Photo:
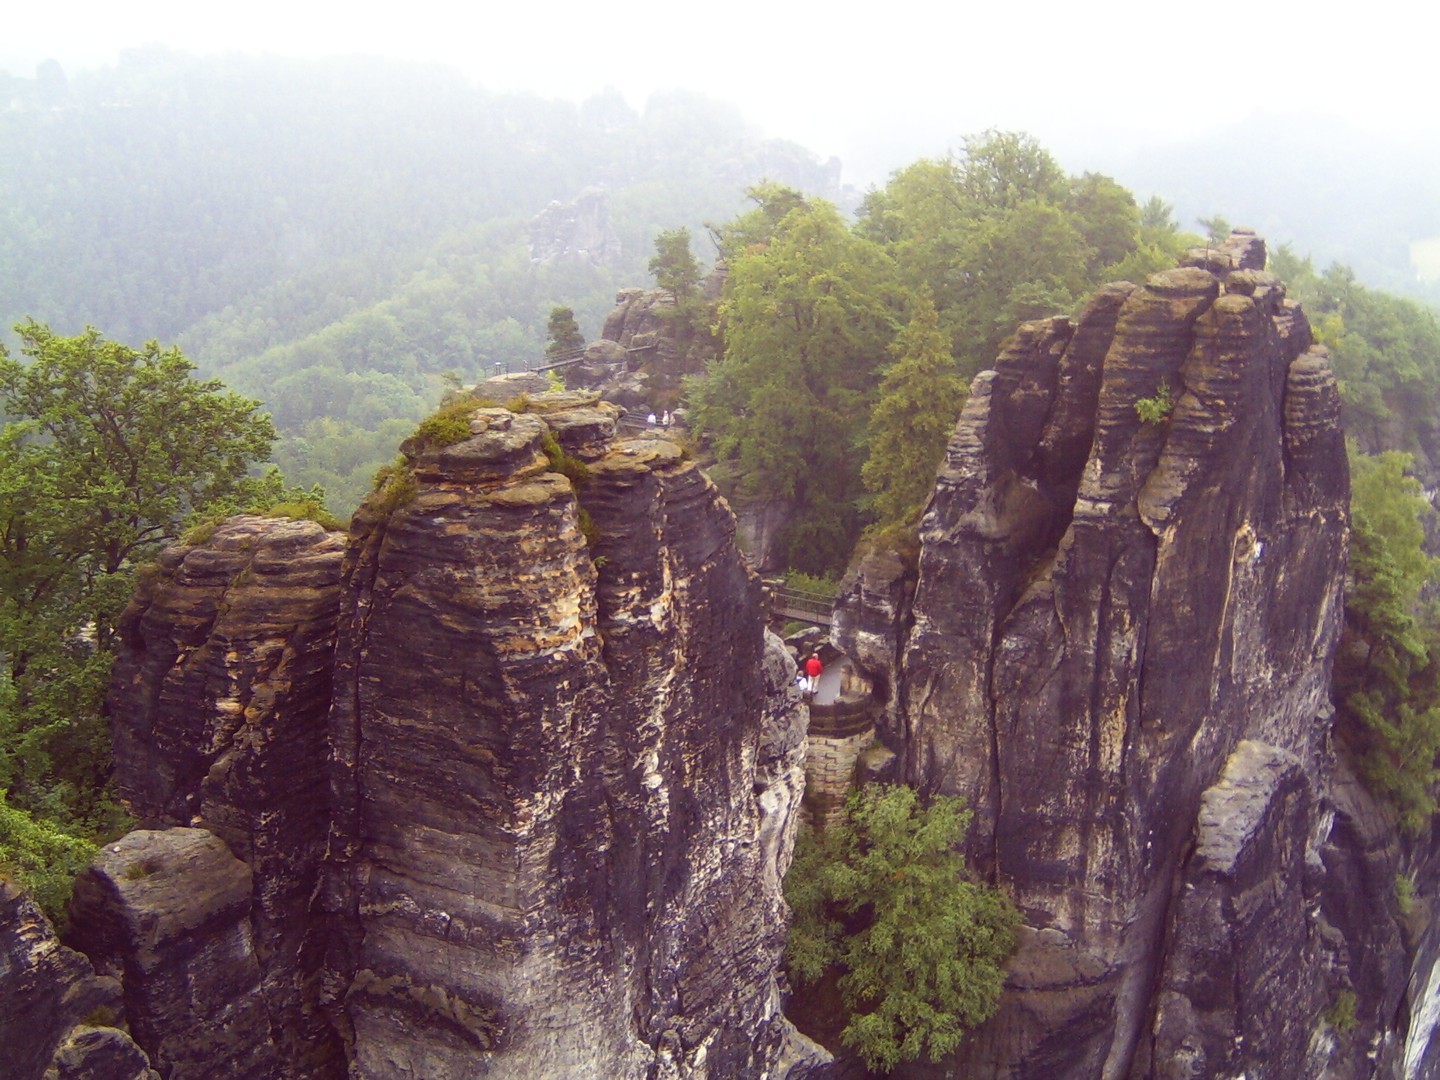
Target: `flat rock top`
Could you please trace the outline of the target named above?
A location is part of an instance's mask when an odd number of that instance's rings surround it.
[[[175,828],[162,830],[137,830],[102,848],[90,870],[110,881],[136,925],[144,927],[158,940],[177,935],[204,923],[213,913],[237,905],[249,905],[252,872],[230,852],[224,842],[205,829]]]

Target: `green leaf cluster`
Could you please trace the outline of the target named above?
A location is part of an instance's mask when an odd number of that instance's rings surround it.
[[[1136,414],[1142,423],[1157,424],[1169,419],[1174,407],[1174,403],[1171,389],[1167,381],[1162,379],[1156,395],[1136,400],[1134,406]]]
[[[90,839],[67,832],[51,822],[35,819],[23,811],[8,804],[4,791],[0,789],[0,872],[10,877],[30,894],[57,929],[63,929],[74,878],[93,860],[98,846]]]
[[[923,807],[913,788],[875,785],[851,792],[843,821],[821,834],[803,836],[784,886],[794,919],[786,957],[792,975],[801,983],[813,982],[833,967],[842,972],[838,985],[849,1016],[841,1037],[876,1072],[888,1072],[904,1061],[927,1058],[933,1062],[958,1046],[965,1033],[993,1015],[1004,983],[1003,965],[1014,949],[1020,917],[1014,906],[997,891],[968,879],[958,851],[970,816],[959,799],[940,797]]]

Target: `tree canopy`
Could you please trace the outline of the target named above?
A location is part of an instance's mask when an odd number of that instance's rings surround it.
[[[1426,609],[1422,594],[1440,578],[1440,563],[1424,551],[1425,524],[1436,518],[1416,479],[1409,474],[1410,457],[1391,450],[1374,457],[1352,454],[1352,537],[1350,567],[1353,583],[1346,601],[1345,639],[1336,662],[1335,685],[1342,734],[1359,752],[1363,774],[1399,811],[1403,828],[1416,833],[1436,810],[1437,757],[1440,753],[1440,636],[1434,611]]]
[[[956,372],[945,336],[939,331],[937,314],[928,294],[922,294],[910,321],[890,347],[897,360],[882,373],[877,400],[868,420],[866,455],[860,473],[879,527],[908,523],[918,515],[933,488],[940,461],[965,399],[966,385]]]
[[[177,350],[151,342],[138,349],[105,339],[94,329],[66,338],[33,321],[16,328],[28,361],[16,360],[0,347],[0,413],[8,419],[0,433],[0,753],[0,787],[8,788],[13,806],[84,824],[102,811],[97,800],[109,768],[108,736],[99,717],[118,616],[132,593],[136,566],[178,535],[187,519],[206,506],[243,500],[255,489],[279,490],[277,475],[262,481],[248,478],[250,467],[266,457],[276,434],[268,417],[257,413],[255,402],[193,377],[193,365]]]
[[[898,306],[892,261],[875,245],[851,233],[834,207],[820,200],[804,201],[784,191],[757,191],[760,207],[735,225],[728,235],[746,238],[742,251],[732,258],[719,311],[726,352],[704,377],[689,384],[694,421],[710,439],[717,457],[734,470],[746,499],[784,499],[797,507],[782,540],[788,566],[819,574],[844,563],[859,527],[860,468],[852,447],[872,404],[878,366],[893,335]],[[776,218],[777,204],[791,208]]]
[[[585,348],[585,340],[572,309],[568,307],[558,305],[552,308],[547,325],[548,342],[546,348],[546,356],[552,359],[570,356]]]

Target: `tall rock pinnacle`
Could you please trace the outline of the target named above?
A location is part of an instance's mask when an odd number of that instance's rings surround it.
[[[1318,857],[1317,787],[1326,776],[1331,658],[1340,631],[1348,523],[1348,476],[1336,384],[1300,310],[1264,266],[1264,244],[1240,232],[1228,242],[1146,282],[1102,288],[1077,318],[1026,323],[973,387],[923,520],[909,635],[878,646],[872,608],[888,582],[854,579],[836,637],[875,663],[892,699],[889,737],[901,750],[904,778],[926,790],[964,796],[976,812],[967,843],[970,862],[1016,899],[1028,923],[1000,1013],[971,1040],[961,1074],[1037,1078],[1242,1075],[1299,1076],[1328,991],[1316,964],[1315,927],[1301,914],[1316,901],[1305,868]],[[1225,942],[1194,932],[1200,887],[1213,902],[1251,911],[1270,889],[1298,922],[1278,936],[1264,917],[1229,923]],[[1249,976],[1221,995],[1193,976],[1201,951],[1215,981],[1260,968],[1304,972],[1287,990],[1289,1013],[1260,1022],[1266,991]],[[1253,881],[1256,845],[1266,850],[1262,884]]]

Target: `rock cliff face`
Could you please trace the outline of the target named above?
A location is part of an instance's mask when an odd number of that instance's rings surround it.
[[[313,523],[242,517],[223,523],[205,543],[172,547],[145,580],[121,622],[123,646],[113,671],[110,701],[119,793],[143,824],[156,828],[197,826],[216,834],[243,863],[251,896],[243,915],[260,970],[258,991],[265,1005],[250,1037],[271,1047],[273,1063],[290,1062],[297,1071],[337,1069],[340,1047],[316,1004],[322,950],[308,916],[327,836],[326,738],[344,538]],[[218,862],[208,864],[203,880],[223,872]],[[172,1021],[156,1018],[157,1031]],[[185,900],[183,885],[172,899]]]
[[[529,244],[531,259],[536,262],[551,263],[557,262],[597,266],[611,265],[620,258],[621,244],[608,219],[608,194],[601,188],[587,188],[571,203],[552,202],[531,221],[529,228]]]
[[[786,929],[779,881],[789,862],[803,781],[804,709],[790,694],[793,665],[779,640],[764,635],[759,583],[734,546],[734,520],[713,486],[669,441],[615,439],[616,409],[580,395],[545,394],[525,414],[477,407],[467,437],[449,445],[407,444],[408,464],[358,512],[348,540],[306,523],[234,518],[203,543],[171,550],[131,605],[113,695],[121,792],[147,826],[108,850],[76,888],[77,939],[103,969],[121,979],[137,1040],[172,1076],[263,1077],[767,1077],[806,1057],[781,1013],[775,975]]]
[[[922,523],[918,577],[874,562],[853,574],[842,602],[836,638],[884,690],[884,735],[899,752],[902,777],[929,790],[964,795],[976,812],[968,840],[970,861],[1014,896],[1028,923],[1000,1012],[946,1068],[985,1077],[1370,1076],[1325,1062],[1343,1059],[1360,1033],[1332,1020],[1346,994],[1364,993],[1358,1024],[1373,1049],[1403,1030],[1375,996],[1383,985],[1396,1007],[1404,970],[1372,975],[1366,945],[1395,939],[1394,901],[1382,895],[1365,918],[1345,913],[1339,871],[1362,857],[1338,832],[1364,811],[1331,791],[1329,665],[1339,631],[1348,521],[1348,479],[1335,380],[1300,311],[1264,267],[1263,243],[1240,232],[1220,251],[1197,252],[1179,269],[1100,290],[1078,318],[1027,323],[973,388]],[[1145,423],[1136,402],[1166,415]]]
[[[124,1023],[124,1004],[119,981],[97,973],[84,955],[60,944],[40,909],[6,880],[0,878],[0,1075],[17,1080],[52,1076],[64,1080],[92,1077],[96,1080],[159,1080],[146,1056],[117,1024]]]

